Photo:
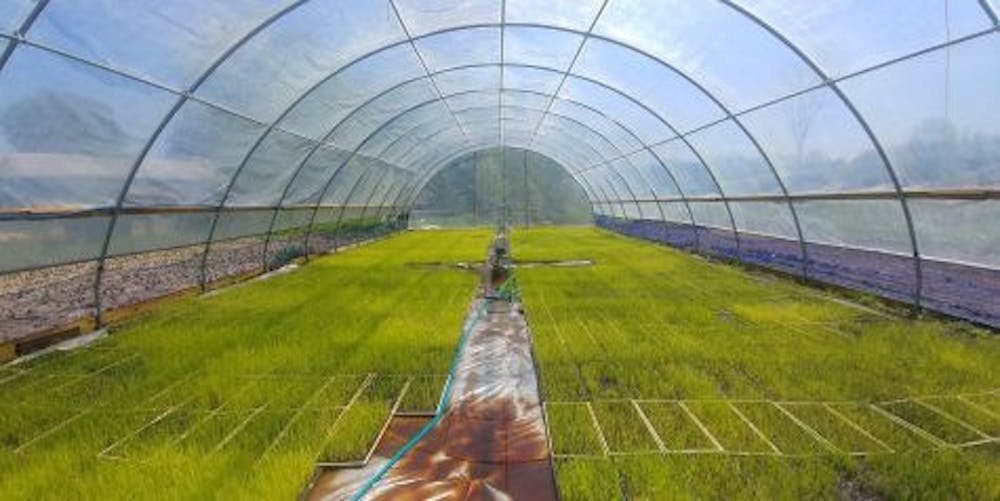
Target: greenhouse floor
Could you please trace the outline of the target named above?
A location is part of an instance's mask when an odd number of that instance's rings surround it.
[[[769,273],[753,272],[594,228],[515,229],[511,244],[515,260],[533,265],[515,268],[537,367],[560,499],[761,498],[923,498],[998,499],[1000,493],[1000,340],[994,333],[959,322],[903,318],[871,298],[817,290]],[[300,495],[318,464],[349,464],[388,454],[392,447],[375,448],[384,429],[383,442],[398,446],[436,411],[478,277],[462,267],[425,264],[481,262],[493,234],[487,230],[409,232],[313,261],[293,272],[235,286],[212,295],[169,300],[88,347],[0,367],[0,497],[15,499],[171,498],[286,499]],[[456,384],[456,396],[470,395]]]
[[[349,499],[364,489],[367,499],[532,499],[541,501],[557,499],[550,455],[549,444],[532,356],[530,335],[519,305],[502,299],[476,299],[470,309],[466,337],[457,354],[453,380],[438,418],[429,422],[408,415],[394,416],[363,468],[328,468],[318,478],[308,497],[311,501]]]

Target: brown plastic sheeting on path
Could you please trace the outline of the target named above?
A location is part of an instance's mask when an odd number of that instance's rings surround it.
[[[366,499],[420,500],[429,499],[511,499],[540,500],[557,499],[544,419],[532,357],[529,331],[519,305],[501,301],[490,301],[483,318],[473,329],[459,359],[447,413],[430,432],[392,467],[370,492]],[[320,474],[309,496],[310,500],[348,500],[428,419],[395,416],[368,466],[359,469],[330,471]]]

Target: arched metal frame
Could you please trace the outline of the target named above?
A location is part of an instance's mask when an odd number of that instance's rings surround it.
[[[348,157],[336,167],[320,193],[315,204],[312,209],[309,224],[305,233],[305,248],[308,249],[308,243],[319,207],[333,182],[344,169],[358,154],[361,149],[372,139],[376,137],[385,129],[408,114],[427,105],[438,102],[438,100],[427,100],[404,110],[387,120],[379,127],[373,131],[362,141],[358,144]],[[340,224],[342,217],[346,210],[346,206],[355,190],[372,166],[368,166],[359,176],[357,180],[348,193],[339,213],[336,225]],[[486,92],[481,90],[469,90],[439,97],[446,102],[448,98],[462,95]],[[616,146],[600,133],[596,134],[609,143],[617,150]],[[589,130],[594,131],[588,125],[579,124]],[[373,158],[378,158],[385,153],[385,148],[381,153]],[[636,198],[633,192],[631,197]]]
[[[94,287],[95,321],[98,326],[102,325],[101,287],[108,251],[125,199],[139,169],[150,151],[162,133],[177,113],[188,100],[215,71],[221,65],[242,46],[283,16],[307,2],[309,0],[298,0],[279,10],[239,38],[211,62],[208,66],[179,97],[163,118],[140,151],[131,168],[116,199],[114,207],[102,245],[100,255],[98,259]]]
[[[406,187],[396,198],[393,205],[401,207],[411,206],[420,192],[436,173],[452,162],[462,157],[496,145],[484,142],[479,144],[473,144],[466,149],[447,153],[427,162],[432,167],[425,170],[417,181]],[[581,187],[593,206],[595,200],[600,200],[602,204],[608,202],[599,197],[596,191],[586,178],[582,176],[571,176]],[[556,163],[562,165],[562,162],[552,158],[544,152],[529,150],[537,154],[550,158]],[[572,172],[567,167],[563,166],[568,172]]]
[[[613,149],[620,151],[615,144],[602,134],[598,132],[591,127],[571,117],[560,115],[559,116],[570,121],[578,126],[583,127],[591,133],[597,134],[602,140],[612,146]],[[532,94],[545,97],[549,97],[552,95],[531,90],[517,89],[502,89],[502,92]],[[459,94],[480,93],[484,93],[493,92],[493,90],[472,90],[459,93]],[[559,98],[560,100],[589,108],[584,104],[574,100],[565,98]],[[411,128],[409,132],[420,130],[423,124]],[[407,133],[405,133],[393,141],[397,141],[407,136]],[[447,131],[447,127],[438,131],[435,135]],[[537,109],[525,108],[527,110],[540,112],[543,110]],[[571,174],[575,174],[575,171],[567,167]],[[612,123],[621,126],[610,119],[606,119]],[[604,156],[595,150],[594,150],[600,157]],[[587,143],[583,143],[584,146],[591,148]],[[626,179],[622,182],[628,184]],[[624,131],[629,129],[623,127]],[[481,109],[486,109],[486,107],[481,107]],[[567,162],[559,162],[564,164]],[[404,153],[403,157],[407,156]]]
[[[982,9],[993,25],[991,29],[956,40],[949,40],[942,44],[913,53],[837,79],[831,79],[820,67],[778,30],[730,0],[718,0],[768,32],[790,50],[821,78],[821,83],[735,114],[723,106],[728,118],[740,127],[759,151],[780,185],[785,200],[788,204],[795,220],[800,243],[803,247],[803,258],[806,262],[805,243],[795,210],[784,184],[767,155],[738,119],[738,115],[823,87],[829,87],[846,106],[870,139],[890,177],[896,196],[902,207],[913,252],[916,280],[914,300],[918,308],[921,302],[922,284],[921,259],[915,231],[907,201],[907,196],[882,146],[864,117],[837,84],[838,81],[880,67],[979,36],[997,31],[999,25],[997,13],[987,0],[978,0]],[[243,45],[275,21],[308,1],[304,0],[293,2],[279,10],[227,48],[195,81],[186,91],[177,91],[107,66],[30,41],[25,37],[32,25],[48,4],[48,0],[39,0],[13,35],[1,35],[10,41],[0,57],[0,72],[4,68],[18,45],[29,45],[127,77],[175,94],[180,97],[164,118],[140,153],[125,181],[111,213],[111,217],[98,260],[98,266],[94,289],[96,317],[99,323],[101,317],[100,294],[100,284],[109,246],[118,218],[122,212],[122,205],[137,171],[156,140],[186,101],[190,100],[203,103],[256,123],[260,122],[236,112],[202,100],[193,95],[200,85],[224,62]],[[511,24],[505,21],[505,5],[501,4],[501,17],[499,25],[491,23],[452,27],[427,33],[415,38],[410,35],[394,3],[390,0],[394,12],[407,36],[407,40],[388,45],[371,53],[376,53],[407,42],[419,54],[413,40],[448,32],[479,27],[500,27],[502,37],[505,26],[526,26],[581,34],[585,37],[565,74],[568,75],[587,38],[600,39],[622,48],[633,50],[670,69],[701,90],[706,91],[698,82],[661,59],[640,49],[592,32],[607,2],[603,2],[600,10],[586,32],[542,24],[525,23]],[[729,214],[739,249],[738,233],[727,198],[719,187],[719,192]],[[217,209],[206,245],[205,257],[218,219],[218,213],[224,205],[224,199]],[[259,142],[278,126],[280,119],[268,125],[257,144],[247,154],[248,159]],[[301,95],[297,103],[331,77],[327,77]],[[242,168],[242,163],[234,175],[226,191],[227,195]],[[430,72],[421,56],[421,61],[430,78]],[[697,150],[691,149],[704,164]],[[721,105],[712,95],[706,92],[708,96]],[[278,211],[281,207],[280,202],[273,210]],[[289,107],[282,116],[293,108]],[[540,122],[545,120],[546,112]],[[713,181],[718,185],[713,174]],[[707,124],[701,128],[713,125]]]
[[[603,120],[620,129],[639,144],[643,145],[644,149],[639,151],[648,151],[658,163],[672,182],[677,192],[683,197],[683,191],[670,171],[657,155],[650,150],[631,128],[608,116],[602,112],[582,102],[552,94],[530,90],[511,88],[502,88],[498,91],[502,97],[504,93],[521,93],[534,95],[547,98],[551,101],[559,100],[580,107],[597,115]],[[573,118],[552,112],[552,114],[561,117],[586,128],[597,134],[617,151],[621,151],[612,141],[589,126]],[[645,180],[646,176],[628,160],[628,154],[623,158],[626,163],[638,175],[640,179],[644,179],[647,186],[651,183]],[[612,171],[621,178],[623,183],[630,187],[630,192],[635,193],[628,180],[615,171]],[[532,108],[531,111],[543,112],[545,110]],[[574,175],[587,169],[583,169],[579,171],[570,171]],[[684,202],[690,213],[690,209],[685,198]],[[525,148],[530,150],[532,145],[529,143]],[[694,219],[692,214],[690,223],[694,224]],[[662,211],[660,208],[660,217],[664,219]],[[607,165],[603,161],[600,165]],[[478,91],[482,93],[491,91]]]
[[[601,140],[611,144],[613,148],[617,149],[610,140],[609,140],[600,133],[594,130],[589,126],[569,117],[558,115],[563,119],[568,120],[578,126],[583,127],[593,134],[597,135]],[[563,166],[578,184],[584,181],[575,173],[577,172],[566,165],[566,162],[562,161],[557,161],[557,163]],[[418,181],[410,184],[415,188],[418,187],[422,189],[426,181]],[[533,91],[510,89],[504,89],[507,91],[529,93],[544,94]],[[434,135],[439,135],[448,132],[452,128],[444,128],[432,134]],[[421,176],[430,175],[425,179],[428,180],[433,174],[433,172],[429,172],[425,173],[421,173]],[[410,129],[416,131],[427,124],[421,124]],[[488,109],[488,107],[484,106],[483,107],[467,108],[464,111],[475,109]],[[504,108],[510,108],[517,109],[522,107],[511,105],[505,105]],[[581,145],[588,148],[592,148],[587,142],[582,142]],[[525,108],[528,110],[537,112],[541,112],[541,110],[532,108]],[[464,152],[456,157],[459,157],[469,152]],[[398,139],[405,137],[407,133],[403,134]],[[488,147],[488,144],[484,144],[479,147]],[[471,91],[474,92],[488,92],[486,91]],[[398,204],[398,197],[394,204]],[[594,152],[600,155],[595,149]],[[574,102],[570,100],[566,100],[569,102]]]

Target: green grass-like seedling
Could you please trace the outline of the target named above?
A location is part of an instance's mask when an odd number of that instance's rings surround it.
[[[955,443],[976,440],[977,434],[911,401],[874,408],[868,404],[914,396],[967,394],[975,408],[954,399],[928,401],[984,430],[996,430],[987,411],[998,412],[1000,397],[982,392],[1000,387],[1000,341],[955,322],[906,319],[882,308],[879,302],[856,306],[857,294],[835,296],[765,272],[745,270],[593,228],[543,228],[514,231],[511,250],[516,261],[588,259],[593,266],[566,268],[540,266],[516,270],[531,327],[544,393],[549,402],[576,402],[548,406],[556,451],[582,441],[594,424],[582,419],[564,419],[559,409],[585,409],[582,403],[591,402],[611,450],[640,451],[651,447],[619,401],[637,400],[668,452],[643,456],[614,456],[612,460],[568,458],[557,464],[558,485],[569,499],[749,498],[786,499],[849,497],[994,499],[1000,489],[1000,464],[994,442],[953,451],[894,421],[880,410]],[[720,452],[683,408],[687,407],[725,450]]]
[[[7,499],[290,499],[298,495],[319,459],[358,461],[368,452],[403,384],[410,377],[447,373],[467,306],[478,282],[475,274],[459,270],[412,267],[408,262],[477,261],[485,255],[491,231],[411,232],[312,261],[295,272],[241,284],[209,296],[170,300],[115,330],[112,335],[85,349],[54,353],[0,371],[0,497]],[[425,381],[414,394],[412,407],[434,408],[444,379],[436,378]],[[370,373],[374,379],[358,394]]]

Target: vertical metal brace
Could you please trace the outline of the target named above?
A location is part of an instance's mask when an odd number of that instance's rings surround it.
[[[914,262],[915,285],[914,290],[914,305],[918,313],[922,308],[922,281],[923,277],[921,259],[913,220],[907,199],[895,170],[879,140],[866,120],[853,103],[843,91],[816,62],[775,28],[739,5],[734,4],[731,0],[719,0],[768,32],[782,43],[812,69],[825,85],[834,91],[863,129],[871,142],[882,162],[891,181],[900,203],[912,248],[912,254]],[[997,20],[994,13],[987,7],[986,12],[996,25]]]
[[[294,10],[309,0],[298,0],[281,9],[247,32],[218,56],[179,97],[174,104],[155,129],[153,133],[144,145],[132,166],[117,197],[104,239],[102,244],[95,277],[94,291],[95,311],[95,321],[98,327],[102,325],[101,286],[108,251],[113,234],[122,210],[123,203],[138,171],[149,152],[169,123],[187,101],[214,72],[220,66],[237,50],[256,35],[289,12]]]

